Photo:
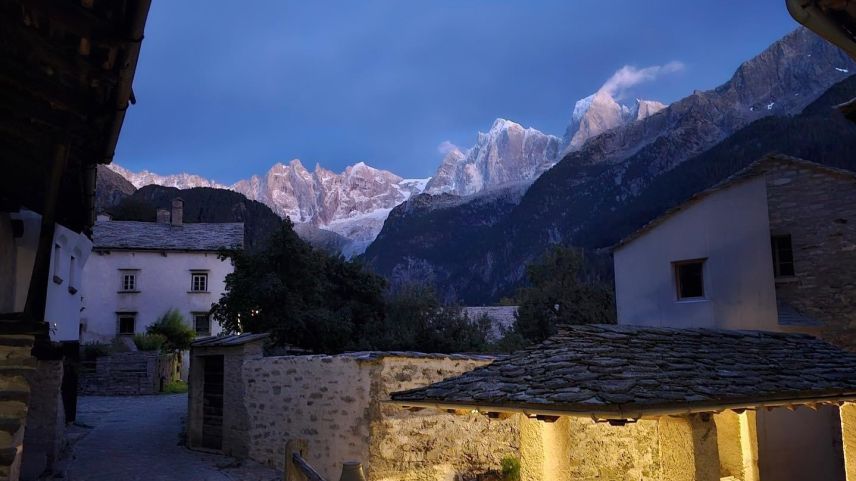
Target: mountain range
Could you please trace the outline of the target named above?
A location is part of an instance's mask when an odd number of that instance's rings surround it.
[[[510,120],[497,118],[486,133],[479,132],[472,148],[464,149],[450,145],[433,177],[424,179],[405,179],[391,172],[374,168],[362,162],[346,167],[342,173],[336,173],[318,165],[310,172],[299,159],[273,165],[267,173],[226,185],[192,174],[161,175],[148,171],[133,172],[114,163],[107,167],[126,179],[136,188],[152,185],[185,189],[201,187],[233,190],[267,205],[278,215],[289,218],[298,226],[295,230],[308,240],[317,241],[322,238],[325,246],[337,245],[346,256],[361,254],[377,236],[392,209],[420,193],[467,196],[509,188],[515,189],[524,188],[556,164],[562,152],[577,149],[580,143],[603,132],[644,119],[665,107],[657,101],[637,100],[632,106],[620,105],[608,92],[600,91],[576,103],[564,139],[522,126]]]
[[[456,198],[418,195],[392,210],[378,238],[368,248],[364,257],[376,271],[392,279],[416,280],[432,282],[444,297],[470,304],[489,303],[512,293],[524,280],[525,266],[552,244],[569,244],[594,249],[610,245],[668,207],[773,149],[817,161],[846,161],[847,145],[835,144],[834,134],[853,130],[830,105],[832,97],[839,100],[847,94],[833,95],[836,88],[856,95],[849,77],[856,65],[845,54],[801,27],[739,66],[729,81],[711,90],[696,92],[668,106],[652,105],[644,119],[632,119],[631,110],[613,106],[600,92],[577,103],[561,160],[525,189],[506,188],[503,192]],[[768,131],[792,136],[766,135]]]

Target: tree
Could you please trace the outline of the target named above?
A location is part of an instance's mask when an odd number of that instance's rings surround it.
[[[383,291],[386,282],[377,275],[367,272],[361,264],[315,250],[299,238],[292,228],[291,222],[286,219],[277,231],[273,233],[265,247],[255,252],[232,250],[221,252],[221,258],[232,260],[235,270],[226,277],[226,292],[212,309],[212,316],[229,332],[270,332],[275,343],[292,345],[318,352],[340,352],[365,346],[365,326],[381,324],[384,312]]]
[[[159,336],[163,337],[162,350],[174,353],[189,349],[192,342],[195,337],[195,332],[186,324],[182,315],[177,309],[171,309],[165,313],[154,323],[147,328],[147,334],[151,336]]]
[[[572,248],[561,246],[553,246],[539,260],[527,266],[528,287],[521,288],[518,293],[519,306],[517,316],[516,328],[521,335],[531,341],[540,341],[556,333],[558,325],[573,325],[615,322],[614,300],[611,290],[599,285],[581,281],[583,262],[581,255]]]

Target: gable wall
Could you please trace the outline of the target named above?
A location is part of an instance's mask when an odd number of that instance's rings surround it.
[[[824,322],[823,337],[840,346],[852,350],[856,349],[856,181],[851,177],[831,174],[814,169],[780,163],[766,174],[770,229],[773,234],[791,234],[796,277],[776,282],[776,296],[807,316]]]

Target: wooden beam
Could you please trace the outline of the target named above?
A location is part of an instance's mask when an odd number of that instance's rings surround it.
[[[51,260],[54,244],[55,222],[62,180],[69,154],[69,147],[68,142],[56,144],[51,169],[46,179],[45,200],[41,217],[41,228],[39,234],[39,239],[27,296],[24,313],[27,319],[36,322],[44,322],[47,296],[47,289],[50,276]]]

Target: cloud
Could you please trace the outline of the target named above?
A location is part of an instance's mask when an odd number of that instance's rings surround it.
[[[445,140],[437,146],[437,150],[440,154],[445,155],[455,150],[459,150],[458,146],[448,140]]]
[[[657,65],[641,68],[626,65],[618,70],[600,87],[599,91],[603,91],[616,98],[621,98],[628,89],[641,83],[648,82],[656,80],[660,76],[679,72],[685,70],[685,65],[679,61],[673,61],[663,65]]]

